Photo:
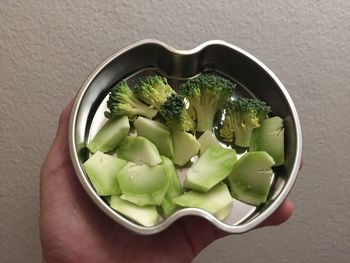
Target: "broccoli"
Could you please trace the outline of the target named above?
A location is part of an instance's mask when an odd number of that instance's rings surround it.
[[[160,107],[159,111],[162,116],[165,120],[167,125],[172,129],[174,129],[182,131],[193,131],[195,128],[195,124],[194,122],[189,115],[187,111],[184,99],[181,95],[171,94],[173,95],[169,96],[162,106]]]
[[[253,129],[259,127],[262,120],[266,119],[268,115],[271,110],[270,106],[267,106],[265,102],[256,99],[244,98],[240,98],[233,101],[228,102],[225,108],[225,115],[223,125],[219,130],[219,133],[223,140],[227,142],[231,142],[234,140],[235,145],[242,147],[247,147],[249,146]]]
[[[161,106],[171,94],[174,94],[175,92],[168,83],[166,78],[158,75],[153,76],[148,76],[140,79],[134,90],[134,94],[141,100],[157,109],[159,109]]]
[[[263,151],[256,151],[254,152],[247,152],[235,163],[231,173],[227,178],[228,180],[228,185],[230,189],[231,196],[240,201],[253,205],[258,205],[266,202],[269,192],[271,185],[271,180],[273,180],[273,171],[271,168],[275,163],[273,159],[267,152]]]
[[[235,150],[231,149],[227,149],[220,146],[212,146],[207,149],[191,167],[187,170],[186,177],[184,183],[184,187],[192,189],[197,191],[206,192],[230,175],[237,158]]]
[[[192,113],[191,116],[196,116],[197,122],[197,131],[203,132],[212,128],[215,115],[228,101],[232,95],[234,89],[237,84],[233,84],[228,80],[213,74],[203,74],[191,80],[190,80],[181,86],[181,94],[188,100],[190,104],[191,111],[194,110],[195,114]]]
[[[157,114],[157,110],[152,107],[145,104],[136,97],[131,90],[125,80],[123,80],[113,87],[109,95],[109,98],[107,102],[107,107],[111,112],[106,111],[105,115],[108,119],[116,116],[127,115],[131,119],[138,115],[146,117],[151,119]]]

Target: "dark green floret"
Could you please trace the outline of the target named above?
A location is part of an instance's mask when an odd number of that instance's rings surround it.
[[[174,129],[184,131],[193,131],[195,128],[195,124],[194,122],[189,115],[187,111],[184,99],[182,96],[174,94],[172,94],[172,95],[168,97],[164,104],[161,106],[159,111],[162,116],[165,120],[167,125],[172,129]]]
[[[123,115],[127,115],[129,119],[133,119],[136,116],[143,116],[151,119],[157,114],[157,110],[152,107],[145,104],[136,97],[131,90],[128,85],[125,81],[120,81],[117,85],[113,87],[109,95],[109,98],[107,102],[107,106],[109,110],[105,112],[105,117],[110,118]]]
[[[191,110],[195,112],[190,116],[196,116],[197,121],[197,125],[196,130],[204,132],[206,130],[211,130],[213,125],[213,121],[216,113],[224,107],[224,106],[229,100],[233,92],[236,85],[232,83],[228,80],[217,75],[211,74],[203,74],[191,80],[190,80],[181,87],[181,94],[189,101]]]
[[[134,94],[141,100],[157,109],[159,109],[161,106],[171,94],[174,94],[175,92],[168,83],[166,78],[158,75],[153,76],[148,76],[140,79],[134,90]]]
[[[236,100],[231,101],[226,105],[225,110],[225,116],[223,125],[220,129],[219,132],[222,139],[227,142],[232,142],[233,140],[235,144],[241,147],[248,147],[250,143],[252,132],[254,128],[260,127],[261,121],[267,118],[271,110],[270,106],[267,106],[265,102],[256,99],[244,98],[240,98]]]

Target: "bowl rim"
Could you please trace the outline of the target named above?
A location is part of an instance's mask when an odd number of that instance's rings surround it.
[[[300,120],[295,106],[290,95],[285,87],[275,74],[264,64],[258,59],[246,51],[236,46],[221,40],[210,40],[203,43],[192,49],[183,50],[175,48],[161,41],[153,39],[144,39],[128,45],[115,52],[100,63],[87,77],[78,91],[75,98],[69,122],[69,148],[71,160],[79,180],[81,184],[93,202],[109,216],[120,224],[136,233],[144,235],[154,234],[162,231],[179,219],[188,215],[194,215],[203,217],[220,229],[228,233],[237,234],[246,232],[255,228],[276,211],[289,194],[294,184],[301,166],[302,158],[302,134]],[[290,173],[290,177],[287,181],[278,197],[265,209],[263,213],[242,224],[236,225],[229,225],[219,220],[209,213],[201,209],[191,208],[180,209],[168,218],[156,225],[151,227],[144,227],[134,223],[120,215],[103,202],[89,183],[79,162],[78,154],[75,145],[76,124],[78,112],[83,96],[96,76],[110,63],[119,56],[129,50],[145,44],[151,44],[158,45],[173,53],[183,55],[189,55],[197,53],[208,46],[215,45],[219,45],[230,48],[248,58],[260,67],[270,76],[280,89],[288,103],[295,123],[296,143],[296,153],[294,163]]]

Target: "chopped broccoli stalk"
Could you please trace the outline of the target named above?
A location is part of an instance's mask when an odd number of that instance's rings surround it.
[[[127,115],[131,120],[136,116],[143,116],[152,119],[157,114],[157,110],[152,107],[145,104],[136,97],[129,87],[127,83],[123,80],[113,87],[109,95],[109,98],[107,102],[107,108],[110,110],[105,112],[105,115],[108,119],[116,116]]]
[[[162,123],[142,117],[138,117],[134,122],[134,125],[138,135],[143,137],[149,140],[154,143],[158,150],[160,154],[164,155],[170,158],[173,156],[173,152],[172,139],[170,131],[167,126]]]
[[[84,169],[91,183],[99,196],[106,196],[113,195],[121,193],[117,177],[118,172],[125,166],[127,162],[118,158],[105,154],[101,152],[97,151],[83,164]]]
[[[173,94],[169,96],[162,106],[161,106],[159,111],[162,116],[165,120],[167,125],[172,129],[175,129],[183,131],[191,131],[195,130],[195,124],[193,120],[192,120],[187,111],[185,102],[183,97],[179,95]]]
[[[164,156],[161,156],[162,160],[162,162],[165,172],[168,177],[169,185],[168,189],[161,204],[159,208],[159,213],[163,216],[161,217],[166,218],[176,211],[179,207],[177,205],[173,203],[172,199],[182,194],[183,193],[183,189],[179,179],[177,175],[173,162]]]
[[[225,183],[220,183],[214,187],[209,191],[205,193],[200,192],[192,191],[187,192],[180,196],[173,199],[174,203],[182,207],[190,207],[199,208],[205,210],[210,213],[216,217],[220,220],[224,220],[228,216],[232,210],[233,206],[233,200],[227,187]]]
[[[241,201],[254,205],[258,205],[266,202],[270,187],[272,177],[273,173],[271,167],[275,164],[273,159],[270,155],[263,151],[259,151],[255,152],[248,152],[243,155],[235,164],[231,174],[229,175],[228,180],[230,188],[231,193],[233,197]]]
[[[284,136],[283,119],[277,116],[271,118],[263,120],[260,127],[253,130],[249,151],[265,151],[273,158],[275,162],[275,166],[284,165]]]
[[[121,116],[121,117],[110,119],[104,124],[91,141],[87,144],[87,148],[88,148],[90,152],[95,153],[96,151],[107,152],[112,150],[119,145],[122,140],[128,135],[130,128],[129,122],[127,116]]]
[[[126,217],[146,227],[153,226],[157,223],[158,218],[158,214],[155,206],[139,206],[125,200],[123,200],[117,195],[112,195],[110,201],[110,206],[115,210]]]
[[[266,119],[271,109],[265,102],[256,99],[244,98],[240,98],[236,100],[231,101],[226,105],[225,110],[225,114],[223,126],[220,128],[219,133],[223,140],[227,142],[234,142],[237,146],[244,147],[249,147],[250,142],[253,129],[259,127],[262,120]]]
[[[138,83],[134,89],[134,94],[141,100],[157,109],[159,109],[170,95],[175,93],[175,92],[168,83],[166,78],[158,75],[153,76],[148,76],[140,79]]]
[[[200,145],[200,154],[203,154],[209,147],[214,146],[220,146],[220,144],[213,133],[211,131],[207,130],[199,137],[198,141]]]
[[[184,186],[191,189],[203,192],[207,192],[208,191],[217,184],[226,178],[230,174],[235,163],[237,159],[236,152],[232,149],[226,149],[220,146],[212,146],[207,149],[192,166],[188,169],[184,183]]]
[[[172,159],[174,163],[174,164],[182,166],[189,162],[192,157],[196,155],[199,151],[200,146],[196,138],[191,134],[186,132],[174,130],[172,133],[173,143],[174,155]]]
[[[122,159],[133,162],[139,164],[143,164],[156,165],[162,162],[161,160],[159,152],[155,145],[150,141],[143,137],[139,136],[135,137],[136,136],[127,136],[119,145],[116,150],[117,156]]]
[[[120,187],[122,193],[121,198],[141,206],[148,205],[160,205],[168,188],[169,183],[168,178],[164,170],[163,165],[159,165],[151,166],[145,164],[141,165],[130,162],[124,166],[117,175]]]
[[[229,100],[232,95],[235,85],[228,80],[213,74],[203,74],[190,80],[181,86],[181,94],[189,101],[191,110],[196,112],[191,114],[191,116],[196,116],[197,121],[197,125],[196,130],[199,131],[211,130],[213,125],[214,118],[217,112],[223,108],[223,107]]]

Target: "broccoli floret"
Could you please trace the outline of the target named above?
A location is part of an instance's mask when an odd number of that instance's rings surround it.
[[[131,119],[138,115],[146,117],[151,119],[157,114],[157,110],[152,107],[145,104],[136,97],[131,90],[125,80],[123,80],[113,87],[109,95],[109,98],[107,102],[107,107],[111,112],[105,111],[105,117],[110,118],[123,115],[127,115]]]
[[[266,119],[268,115],[271,110],[270,106],[267,106],[265,102],[256,99],[244,98],[240,98],[233,101],[228,102],[225,108],[225,115],[223,125],[220,129],[219,133],[223,140],[227,142],[233,142],[238,146],[243,147],[247,147],[249,146],[253,129],[259,127],[262,120]]]
[[[190,104],[190,109],[192,106],[195,113],[190,116],[196,116],[197,122],[197,131],[203,131],[212,129],[213,123],[214,118],[216,113],[226,104],[232,95],[234,89],[237,84],[233,84],[228,80],[213,74],[202,74],[181,86],[181,94],[188,100]]]
[[[195,124],[194,122],[189,115],[187,111],[184,99],[181,95],[171,94],[173,95],[169,96],[162,106],[161,106],[159,111],[162,116],[165,120],[167,125],[172,129],[175,129],[183,131],[193,131],[195,128]]]
[[[159,109],[161,106],[171,94],[174,94],[175,92],[168,83],[166,78],[158,75],[153,76],[148,76],[140,79],[134,90],[135,95],[141,100],[157,109]]]

